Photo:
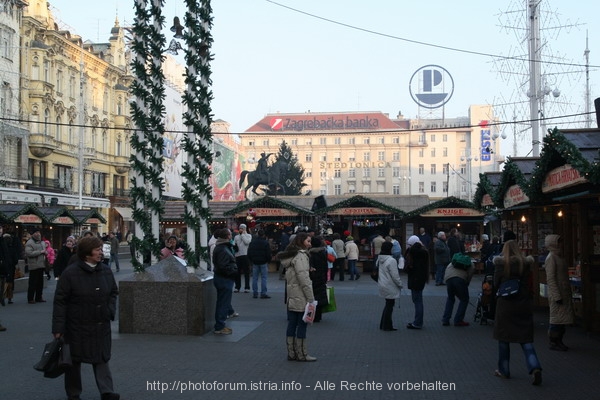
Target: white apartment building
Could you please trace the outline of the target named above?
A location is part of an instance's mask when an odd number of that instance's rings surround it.
[[[450,196],[471,200],[479,179],[479,173],[498,170],[499,163],[505,159],[499,154],[498,129],[491,105],[474,105],[469,107],[469,116],[439,120],[407,119],[400,115],[393,119],[380,112],[315,113],[289,114],[268,114],[240,136],[242,153],[250,164],[259,159],[262,152],[277,154],[282,140],[288,144],[305,170],[306,191],[311,191],[311,195],[367,195],[373,193],[395,195],[427,195],[434,201]]]

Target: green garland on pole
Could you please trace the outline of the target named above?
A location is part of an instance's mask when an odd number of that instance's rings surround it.
[[[188,160],[183,166],[182,198],[187,202],[184,218],[188,231],[194,231],[192,235],[194,243],[186,243],[185,256],[189,265],[195,267],[202,266],[208,259],[208,222],[210,218],[210,211],[208,207],[208,202],[211,197],[211,188],[209,181],[213,156],[211,127],[212,117],[212,111],[210,105],[212,98],[211,86],[210,49],[213,40],[210,31],[212,24],[212,9],[209,0],[186,0],[187,11],[184,20],[186,30],[184,34],[186,67],[186,88],[182,101],[187,108],[183,115],[184,125],[188,128],[188,132],[183,141],[183,149],[188,155]]]
[[[161,69],[163,48],[165,44],[165,39],[161,32],[164,22],[164,18],[161,13],[163,0],[153,0],[151,9],[147,10],[148,2],[144,0],[135,0],[135,20],[132,29],[133,36],[132,49],[134,56],[131,65],[135,79],[130,90],[135,98],[131,103],[132,119],[136,127],[131,140],[133,152],[130,160],[133,172],[130,192],[133,211],[132,215],[136,225],[136,235],[133,240],[135,248],[144,255],[151,251],[158,257],[160,250],[158,239],[158,230],[154,232],[153,216],[155,220],[163,214],[163,208],[160,196],[162,189],[162,156],[164,125],[164,76]],[[132,261],[135,271],[143,271],[144,267],[136,257]],[[143,235],[143,240],[139,236],[139,229]],[[153,25],[149,22],[153,18]]]

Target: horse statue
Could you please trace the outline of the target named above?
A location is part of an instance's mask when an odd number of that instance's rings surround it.
[[[281,192],[285,195],[285,187],[281,184],[281,180],[285,178],[288,167],[288,163],[280,159],[273,163],[270,167],[266,169],[266,173],[261,174],[259,170],[251,171],[243,170],[240,175],[239,186],[242,189],[244,181],[247,177],[247,184],[244,188],[244,194],[246,199],[248,199],[247,195],[247,191],[250,187],[255,195],[259,195],[256,190],[261,185],[268,187],[270,191],[277,193]]]

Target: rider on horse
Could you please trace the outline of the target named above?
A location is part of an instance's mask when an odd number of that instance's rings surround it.
[[[269,182],[269,172],[267,164],[268,160],[268,158],[273,154],[271,153],[266,154],[265,152],[261,153],[261,158],[258,160],[257,165],[256,172],[259,178],[262,182]]]

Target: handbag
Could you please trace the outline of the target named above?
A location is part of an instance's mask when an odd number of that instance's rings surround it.
[[[317,301],[314,301],[314,302],[306,304],[304,314],[302,320],[306,323],[311,324],[313,323],[316,309]]]
[[[509,297],[514,295],[519,292],[520,286],[520,279],[510,279],[501,283],[497,291],[496,296],[499,297]]]
[[[328,304],[323,307],[322,309],[322,313],[335,312],[337,309],[335,297],[334,291],[334,287],[329,287],[328,285],[327,290],[327,294]]]
[[[336,261],[336,257],[332,254],[331,253],[327,253],[327,261],[330,262],[334,262]]]
[[[378,282],[379,272],[379,263],[377,263],[373,268],[370,275],[372,279],[376,282]]]
[[[400,256],[398,263],[398,268],[399,270],[403,270],[405,266],[405,260],[403,256]]]

